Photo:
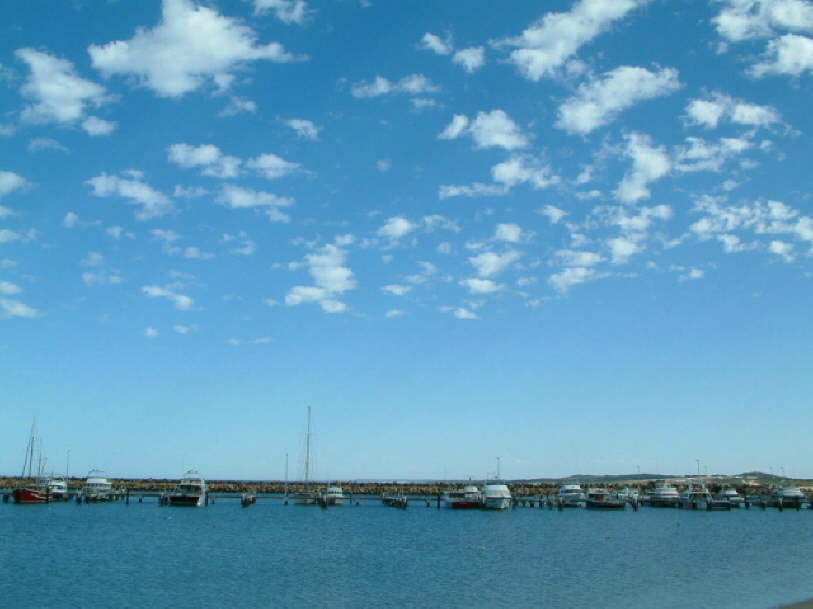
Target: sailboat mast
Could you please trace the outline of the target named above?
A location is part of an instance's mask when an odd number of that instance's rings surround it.
[[[285,478],[284,491],[284,495],[287,499],[288,491],[288,473],[289,457],[288,453],[286,453],[285,458]]]
[[[305,477],[304,481],[306,489],[308,487],[309,477],[310,449],[310,428],[311,410],[311,406],[307,406],[307,417],[306,440],[305,469]]]

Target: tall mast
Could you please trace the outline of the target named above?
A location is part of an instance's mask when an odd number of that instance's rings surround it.
[[[310,449],[310,428],[311,410],[311,406],[307,406],[307,417],[306,440],[305,469],[305,477],[304,481],[306,489],[308,487],[309,477]]]
[[[287,499],[288,491],[288,465],[289,461],[288,457],[288,453],[286,453],[285,456],[285,475],[284,494]]]

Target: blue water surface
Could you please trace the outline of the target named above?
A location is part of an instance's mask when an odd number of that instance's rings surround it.
[[[11,609],[138,607],[183,609],[208,607],[253,608],[360,608],[364,607],[431,608],[628,608],[693,609],[698,607],[764,609],[813,597],[813,511],[742,510],[714,513],[648,508],[633,511],[605,513],[575,509],[561,512],[521,507],[507,512],[453,511],[414,503],[405,511],[370,502],[333,508],[284,505],[278,500],[262,499],[244,510],[235,499],[221,499],[207,508],[169,508],[146,499],[144,503],[19,505],[0,503],[0,606]]]

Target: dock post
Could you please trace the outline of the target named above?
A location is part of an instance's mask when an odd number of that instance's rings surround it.
[[[139,503],[142,503],[143,501],[143,494],[141,495],[139,495],[138,500]]]
[[[130,492],[128,487],[125,492],[125,501],[126,505],[129,505],[130,499]]]
[[[441,494],[439,493],[437,493],[436,500],[436,507],[439,511],[440,508],[441,500]]]

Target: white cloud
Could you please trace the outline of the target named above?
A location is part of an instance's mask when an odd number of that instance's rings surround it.
[[[342,302],[336,299],[336,296],[355,288],[357,284],[349,267],[345,266],[346,262],[347,252],[333,244],[329,244],[322,247],[316,252],[305,256],[305,262],[315,285],[311,286],[295,286],[291,288],[285,298],[286,305],[291,306],[309,302],[318,302],[324,311],[328,313],[341,313],[347,311],[347,306]]]
[[[207,6],[197,5],[189,0],[163,0],[161,22],[153,28],[139,28],[131,39],[110,42],[102,46],[92,45],[88,48],[93,67],[108,77],[115,74],[132,75],[143,85],[163,97],[180,97],[202,87],[211,82],[221,91],[228,89],[235,77],[235,73],[250,61],[265,60],[281,63],[294,61],[298,59],[286,51],[281,44],[274,42],[257,46],[255,31],[235,19],[223,16]]]
[[[803,36],[792,34],[787,34],[777,39],[769,42],[764,56],[764,60],[752,66],[748,73],[758,78],[770,75],[783,75],[800,76],[806,72],[813,72],[813,39]]]
[[[16,212],[15,212],[11,209],[2,205],[0,205],[0,219],[2,219],[16,215]]]
[[[493,184],[485,184],[477,182],[471,185],[440,185],[438,195],[440,199],[459,197],[468,197],[501,196],[506,195],[510,190],[504,186]]]
[[[698,280],[703,278],[705,274],[703,270],[695,268],[690,268],[688,272],[684,274],[679,277],[679,281],[685,281]]]
[[[320,128],[313,123],[312,121],[304,119],[291,119],[283,122],[285,124],[296,132],[297,136],[303,139],[314,141],[318,140]]]
[[[86,181],[93,189],[92,195],[99,197],[119,196],[127,200],[129,204],[137,205],[142,208],[136,213],[137,220],[146,220],[164,215],[172,209],[171,201],[167,196],[138,179],[127,179],[103,173]]]
[[[33,308],[22,302],[11,299],[0,298],[0,317],[11,317],[34,318],[41,316],[41,312]]]
[[[231,243],[238,242],[239,244],[229,250],[231,253],[239,255],[253,255],[256,251],[256,243],[251,239],[245,231],[240,231],[237,235],[223,234],[221,238],[221,242],[226,243]]]
[[[569,267],[591,267],[605,260],[601,255],[595,252],[564,249],[555,252],[556,259],[562,266]]]
[[[10,282],[0,280],[0,295],[8,296],[22,293],[22,288],[15,284]]]
[[[158,337],[160,333],[159,332],[158,330],[152,327],[147,327],[144,332],[144,335],[148,338],[154,338]]]
[[[406,295],[408,293],[412,290],[411,286],[396,284],[391,284],[381,287],[382,291],[393,295],[400,296]]]
[[[242,162],[239,158],[223,154],[218,147],[210,144],[196,146],[184,143],[172,144],[168,149],[168,160],[173,163],[185,168],[201,167],[204,175],[220,178],[233,178],[239,175]]]
[[[689,124],[699,125],[708,128],[716,128],[724,119],[736,124],[758,127],[765,127],[781,122],[780,114],[774,107],[759,105],[736,99],[718,92],[705,99],[700,98],[692,99],[686,107],[686,119]]]
[[[759,251],[766,251],[781,257],[788,262],[792,262],[795,258],[794,244],[789,241],[793,240],[804,243],[809,247],[813,244],[813,217],[801,215],[800,211],[778,201],[757,201],[740,205],[725,205],[725,197],[702,196],[695,204],[694,211],[705,214],[690,226],[690,231],[701,240],[716,239],[722,244],[725,253],[735,253],[754,250]],[[749,232],[756,239],[749,243],[743,243],[739,233]],[[761,241],[758,237],[773,236],[769,242]],[[780,236],[784,239],[775,238]]]
[[[493,252],[484,252],[473,257],[468,258],[469,263],[474,266],[479,276],[483,278],[488,278],[501,272],[520,258],[521,254],[514,250],[508,250],[502,254],[498,254]]]
[[[289,162],[274,154],[266,153],[246,162],[246,166],[251,169],[255,169],[258,173],[267,179],[275,179],[283,177],[300,169],[300,164]]]
[[[389,218],[385,224],[378,229],[377,234],[381,236],[386,237],[392,240],[397,240],[405,236],[416,229],[418,226],[404,217],[399,216]]]
[[[175,308],[183,311],[187,311],[193,308],[194,302],[192,298],[186,295],[178,293],[174,285],[166,286],[161,286],[151,285],[142,287],[142,293],[151,298],[165,298],[174,304]]]
[[[384,173],[390,170],[392,165],[391,161],[387,159],[381,159],[376,161],[376,169],[380,172]]]
[[[639,241],[625,237],[615,237],[607,240],[607,245],[610,251],[611,259],[612,263],[617,265],[624,264],[634,255],[642,252],[644,248]]]
[[[76,227],[79,223],[79,216],[74,212],[70,211],[66,213],[66,214],[63,220],[63,226],[70,229]]]
[[[547,217],[552,224],[557,224],[560,220],[566,216],[568,212],[565,211],[553,205],[546,205],[546,206],[537,210],[537,214],[538,213]]]
[[[15,55],[27,64],[30,72],[20,91],[23,97],[32,103],[24,107],[21,116],[23,121],[31,123],[51,123],[72,124],[82,120],[89,106],[98,107],[112,100],[103,86],[77,76],[71,62],[30,48],[16,50]]]
[[[617,198],[626,203],[635,203],[650,196],[649,184],[667,174],[671,167],[671,161],[664,147],[654,147],[648,135],[637,133],[632,133],[625,136],[626,142],[625,155],[632,160],[632,168],[624,176],[615,193]]]
[[[443,40],[437,35],[427,32],[422,38],[418,46],[419,49],[431,51],[439,55],[448,55],[452,53],[453,49],[450,39]]]
[[[474,140],[476,148],[483,148],[498,147],[510,150],[527,147],[528,141],[514,121],[502,109],[497,109],[490,112],[479,112],[474,120],[470,121],[465,115],[454,115],[452,120],[437,137],[441,139],[455,139],[465,134],[470,135]]]
[[[94,267],[98,267],[103,266],[104,262],[104,258],[101,253],[96,252],[92,251],[87,254],[87,256],[79,263],[83,266]]]
[[[458,51],[454,54],[452,59],[453,63],[459,65],[468,73],[472,73],[479,69],[485,65],[485,49],[481,46],[464,48]]]
[[[751,141],[739,138],[722,138],[716,143],[707,141],[700,138],[690,137],[686,139],[687,145],[677,147],[675,151],[674,164],[674,169],[679,172],[710,171],[715,172],[720,171],[724,163],[731,158],[740,154],[751,148]]]
[[[455,318],[465,320],[469,320],[478,319],[478,316],[472,311],[464,307],[440,307],[440,311],[451,313]]]
[[[440,139],[455,139],[461,136],[466,130],[469,124],[469,119],[464,115],[454,115],[451,121],[437,137]]]
[[[615,120],[621,112],[641,101],[667,95],[677,90],[680,86],[677,70],[670,68],[665,68],[657,72],[653,72],[641,67],[621,66],[605,74],[599,79],[592,79],[580,85],[576,95],[566,100],[559,108],[556,126],[569,132],[584,135]]]
[[[712,19],[720,36],[730,42],[739,42],[750,39],[772,37],[776,30],[813,31],[813,5],[803,0],[721,0],[724,5],[719,14]]]
[[[459,284],[469,289],[472,294],[484,294],[493,293],[502,290],[504,286],[489,279],[471,278],[459,281]]]
[[[269,12],[273,12],[275,17],[286,24],[296,23],[297,24],[303,24],[306,20],[309,12],[306,0],[253,0],[255,15],[260,15]]]
[[[117,271],[108,272],[103,270],[91,272],[90,271],[81,273],[81,280],[87,285],[117,285],[124,281]]]
[[[412,74],[402,78],[396,82],[392,82],[386,78],[378,76],[370,83],[358,83],[352,86],[351,93],[355,98],[363,98],[376,97],[391,94],[407,94],[414,95],[432,93],[439,91],[439,87],[433,83],[426,77],[420,74]]]
[[[229,184],[224,184],[216,201],[232,209],[237,209],[261,207],[267,208],[266,213],[270,221],[289,222],[291,218],[280,211],[279,207],[286,207],[293,204],[293,199],[282,197],[263,191],[258,191]]]
[[[16,190],[21,189],[28,184],[25,178],[13,172],[0,170],[0,198]]]
[[[501,44],[516,47],[511,53],[509,59],[518,69],[523,76],[533,81],[537,81],[544,77],[553,77],[582,46],[610,27],[612,23],[626,16],[630,11],[647,2],[647,0],[581,0],[574,4],[569,12],[549,13],[523,31],[521,35],[512,39],[504,40]]]
[[[219,115],[228,117],[243,113],[256,113],[257,109],[257,105],[254,101],[233,95],[229,95],[229,102],[225,108],[220,111]]]
[[[94,116],[90,116],[83,121],[81,125],[82,129],[90,135],[93,136],[99,136],[108,135],[117,129],[117,122],[104,120]]]
[[[535,189],[545,189],[557,184],[561,181],[552,168],[535,157],[525,156],[512,156],[507,160],[493,166],[491,172],[493,180],[509,189],[519,184],[528,183]]]
[[[499,223],[496,228],[494,239],[498,241],[504,241],[512,243],[520,243],[523,239],[523,233],[519,225],[511,223]]]
[[[594,269],[581,267],[568,267],[559,272],[554,274],[549,277],[548,281],[551,286],[558,291],[565,294],[571,287],[582,283],[599,278],[600,276]]]
[[[46,150],[50,150],[62,152],[69,152],[69,149],[58,142],[58,141],[51,138],[32,138],[27,146],[28,152],[36,152]]]
[[[390,309],[385,313],[385,317],[388,318],[392,318],[399,317],[404,315],[404,311],[397,309]]]

